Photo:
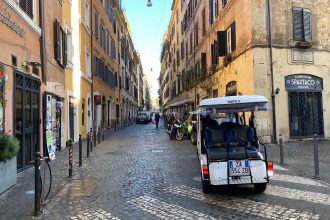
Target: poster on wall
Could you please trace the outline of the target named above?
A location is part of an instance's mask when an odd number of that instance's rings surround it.
[[[46,142],[48,154],[50,160],[54,160],[55,159],[56,145],[53,144],[53,140],[52,121],[52,99],[51,95],[47,95],[46,98]]]

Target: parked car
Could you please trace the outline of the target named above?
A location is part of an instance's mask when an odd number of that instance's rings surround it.
[[[136,120],[136,122],[137,124],[142,122],[145,123],[149,123],[150,121],[150,119],[147,113],[145,112],[142,112],[138,113]]]

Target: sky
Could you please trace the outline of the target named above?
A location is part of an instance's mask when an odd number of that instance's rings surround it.
[[[166,31],[171,15],[171,10],[172,0],[151,0],[153,7],[146,7],[148,0],[122,0],[122,7],[128,18],[132,37],[135,49],[139,52],[140,55],[144,73],[147,77],[149,83],[151,87],[152,96],[155,97],[159,88],[158,79],[161,67],[160,60],[161,46],[163,41],[163,37]]]

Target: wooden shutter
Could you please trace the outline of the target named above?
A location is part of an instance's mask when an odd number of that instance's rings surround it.
[[[218,53],[220,57],[223,56],[225,56],[227,53],[227,40],[226,31],[218,31],[217,34],[218,49]]]
[[[303,40],[303,14],[301,9],[294,8],[293,11],[293,31],[294,37],[293,35],[294,40]]]
[[[58,21],[56,20],[55,19],[54,26],[54,37],[55,49],[54,47],[55,58],[60,64],[61,62],[61,29]]]
[[[218,64],[218,56],[219,58],[218,51],[218,45],[217,41],[214,41],[214,45],[213,43],[214,47],[214,52],[215,60],[215,64]]]
[[[312,40],[312,36],[311,21],[311,11],[308,9],[303,9],[303,24],[304,36],[304,40],[306,41],[310,41]]]
[[[209,22],[211,26],[213,23],[213,0],[209,0]]]
[[[68,40],[67,35],[62,29],[63,45],[63,67],[66,68],[68,61]]]
[[[212,66],[213,66],[215,62],[214,59],[215,61],[214,56],[214,46],[215,45],[211,44],[211,62]]]
[[[231,50],[234,51],[235,51],[236,47],[236,22],[234,21],[231,26]]]
[[[98,12],[95,11],[94,18],[94,34],[97,40],[98,38]]]

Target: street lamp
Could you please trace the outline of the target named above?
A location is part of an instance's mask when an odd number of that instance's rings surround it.
[[[151,0],[148,0],[147,5],[147,7],[152,7],[152,3]]]

